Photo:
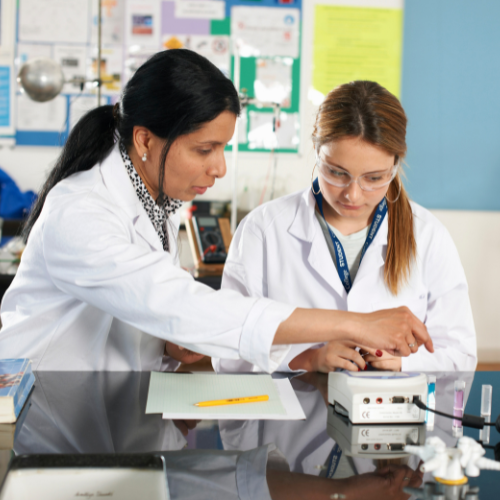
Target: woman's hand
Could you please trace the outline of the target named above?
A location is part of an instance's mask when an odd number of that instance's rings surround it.
[[[372,349],[364,349],[360,352],[364,355],[364,360],[368,363],[374,368],[379,370],[390,371],[401,371],[402,365],[402,358],[400,357],[391,355],[385,351],[383,351]]]
[[[165,355],[169,356],[176,360],[186,364],[194,363],[202,359],[204,356],[203,354],[199,354],[167,341],[165,347]]]
[[[365,369],[366,364],[359,352],[355,349],[356,345],[350,342],[342,341],[332,341],[318,349],[309,349],[300,354],[289,363],[289,367],[294,370],[303,369],[307,371],[327,373],[336,369],[340,368],[352,371],[359,371]]]
[[[284,321],[279,325],[272,344],[318,343],[332,341],[348,341],[360,346],[383,350],[394,356],[406,356],[418,351],[418,347],[423,344],[430,353],[434,352],[433,344],[425,326],[407,307],[403,306],[395,309],[382,310],[371,313],[358,313],[335,310],[304,309],[298,308]]]
[[[429,352],[434,353],[433,344],[426,327],[405,305],[399,308],[377,311],[372,313],[360,314],[362,322],[366,323],[363,328],[355,334],[355,340],[361,345],[376,349],[381,349],[394,356],[407,356],[418,351],[419,346],[423,344]]]

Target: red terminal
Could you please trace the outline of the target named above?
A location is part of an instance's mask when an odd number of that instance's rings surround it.
[[[213,253],[217,250],[217,246],[215,245],[211,245],[205,250],[203,255],[205,256],[209,253]]]
[[[375,450],[380,450],[381,446],[380,444],[375,444],[374,447]]]
[[[376,403],[379,404],[381,404],[382,403],[383,399],[379,397],[379,398],[376,399]]]

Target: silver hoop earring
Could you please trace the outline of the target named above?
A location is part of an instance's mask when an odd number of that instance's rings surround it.
[[[398,177],[398,183],[399,187],[398,194],[395,200],[389,200],[387,197],[387,193],[385,196],[387,202],[390,203],[395,203],[399,198],[401,193],[402,187],[401,181]]]
[[[144,153],[142,157],[142,161],[145,162],[146,162],[147,158],[147,153]]]
[[[321,189],[320,186],[317,192],[314,191],[314,173],[316,166],[316,162],[313,167],[313,168],[311,176],[311,188],[314,195],[317,195],[321,193]],[[318,184],[319,186],[319,183]]]

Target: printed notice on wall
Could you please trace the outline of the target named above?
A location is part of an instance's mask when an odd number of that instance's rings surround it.
[[[214,0],[208,1],[204,0],[200,1],[186,0],[177,0],[175,4],[175,16],[178,18],[214,19],[225,19],[225,1],[221,0]]]
[[[369,80],[378,82],[399,98],[401,82],[403,13],[402,8],[372,8],[329,5],[315,5],[315,16],[313,63],[313,89],[325,95],[332,89],[341,84],[355,80]]]
[[[244,7],[236,6],[231,9],[231,32],[240,47],[240,56],[245,57],[260,57],[285,56],[297,58],[299,53],[300,30],[299,32],[300,13],[298,9],[263,7]]]
[[[38,0],[24,0],[20,2],[19,13],[19,40],[29,42],[57,42],[86,43],[88,31],[88,4],[87,0]]]

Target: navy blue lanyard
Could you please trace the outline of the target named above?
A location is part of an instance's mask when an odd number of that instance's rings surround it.
[[[318,207],[328,229],[332,241],[336,259],[338,273],[341,281],[347,293],[349,292],[352,287],[352,282],[344,250],[341,243],[330,228],[324,216],[322,202],[323,204],[323,198],[321,192],[319,192],[319,183],[317,177],[313,184],[313,191]],[[365,242],[361,253],[360,264],[368,248],[373,241],[387,212],[387,203],[386,205],[385,197],[378,206],[374,216]]]
[[[337,469],[342,455],[342,451],[337,443],[335,444],[330,455],[329,459],[329,463],[327,467],[326,476],[327,478],[332,479]]]

